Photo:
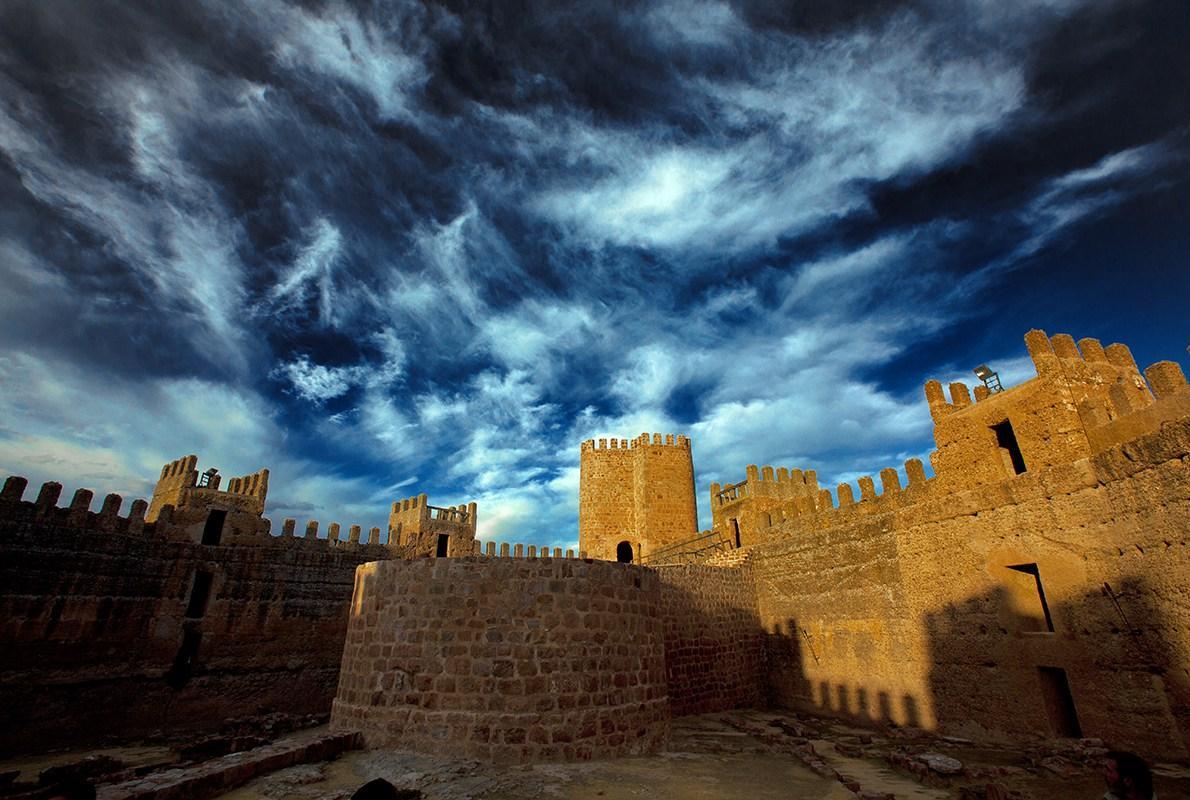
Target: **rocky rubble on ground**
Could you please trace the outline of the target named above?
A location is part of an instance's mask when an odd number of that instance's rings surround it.
[[[754,715],[728,714],[722,721],[802,760],[813,772],[839,780],[859,798],[870,800],[893,796],[865,786],[830,763],[830,759],[816,749],[815,743],[827,742],[842,757],[883,762],[926,786],[946,789],[966,800],[1012,800],[1027,796],[1010,785],[1018,780],[1085,777],[1096,774],[1108,749],[1100,739],[1038,741],[1027,745],[994,747],[953,736],[940,735],[921,730],[891,727],[863,730],[836,720],[788,712],[770,715],[766,725]]]

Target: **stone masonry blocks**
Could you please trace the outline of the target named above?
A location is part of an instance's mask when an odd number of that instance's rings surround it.
[[[466,557],[374,562],[358,568],[332,726],[361,731],[368,747],[395,747],[502,763],[591,759],[656,751],[666,739],[670,712],[666,688],[660,580],[647,568],[609,562],[554,559],[522,560]]]

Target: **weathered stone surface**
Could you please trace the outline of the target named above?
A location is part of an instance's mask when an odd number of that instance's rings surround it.
[[[917,757],[928,766],[931,771],[943,775],[955,775],[963,772],[963,766],[961,762],[954,758],[940,754],[934,753],[926,753]]]
[[[660,580],[644,567],[596,560],[474,558],[376,562],[359,567],[332,725],[361,731],[369,747],[396,747],[504,763],[588,759],[655,751],[666,738],[670,713],[665,684]]]
[[[134,738],[219,730],[226,722],[283,712],[296,718],[328,712],[336,684],[356,565],[388,555],[386,547],[330,547],[325,540],[282,539],[264,534],[228,535],[219,546],[203,545],[159,529],[162,521],[145,525],[136,516],[109,518],[15,500],[0,503],[0,705],[14,724],[0,726],[0,751],[27,752]]]
[[[332,758],[345,751],[359,747],[359,736],[352,731],[314,736],[299,736],[241,752],[237,752],[192,766],[166,770],[128,781],[99,787],[97,791],[97,800],[200,800],[218,796],[259,776],[296,764],[321,761]]]
[[[661,585],[666,677],[670,705],[674,716],[761,705],[763,693],[763,638],[756,603],[756,588],[749,568],[736,569],[691,565],[657,567]]]
[[[645,433],[633,440],[590,440],[582,442],[580,456],[579,532],[580,549],[595,558],[617,561],[619,545],[625,544],[634,562],[658,549],[694,536],[698,530],[691,445],[688,437]]]

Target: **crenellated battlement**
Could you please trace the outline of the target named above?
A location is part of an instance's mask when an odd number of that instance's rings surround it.
[[[297,536],[297,520],[293,518],[285,518],[282,523],[282,528],[279,536],[280,540],[321,542],[330,547],[341,547],[380,546],[389,545],[388,541],[382,541],[380,527],[371,527],[365,536],[362,526],[357,524],[350,525],[345,535],[339,522],[330,523],[325,537],[319,538],[320,522],[317,520],[306,520],[301,537]]]
[[[390,547],[398,547],[407,556],[454,556],[470,554],[477,527],[478,510],[475,502],[453,506],[436,506],[429,503],[427,495],[424,493],[393,502],[390,511],[388,529],[388,543]]]
[[[265,469],[229,480],[226,489],[221,489],[222,477],[213,469],[208,471],[200,482],[197,456],[192,454],[170,462],[163,466],[160,477],[154,489],[147,514],[147,521],[153,522],[158,519],[161,511],[167,504],[173,507],[176,519],[179,515],[205,519],[212,509],[260,518],[263,514],[267,498],[269,471]],[[240,527],[253,525],[246,517],[239,522]]]
[[[9,476],[0,491],[0,518],[12,522],[73,529],[88,532],[114,534],[141,534],[164,540],[184,542],[190,540],[184,526],[184,515],[171,504],[162,505],[154,522],[146,522],[147,502],[142,499],[133,500],[126,515],[119,514],[124,502],[121,496],[113,493],[105,496],[98,511],[93,511],[94,492],[81,488],[75,491],[69,505],[59,506],[63,485],[52,481],[42,485],[35,500],[24,500],[28,482],[23,476]],[[381,528],[374,527],[364,534],[360,525],[351,525],[345,532],[339,522],[330,523],[325,537],[319,538],[320,523],[315,520],[306,521],[303,537],[295,536],[296,520],[286,518],[278,535],[271,535],[269,519],[262,520],[262,525],[243,531],[231,530],[221,537],[217,544],[239,546],[292,546],[299,541],[308,541],[322,546],[354,548],[372,546],[382,547],[388,543],[381,540]],[[385,557],[385,551],[379,550],[375,557]]]
[[[746,480],[737,483],[722,485],[718,483],[711,483],[711,498],[713,507],[720,507],[737,502],[749,497],[771,497],[785,499],[816,493],[818,489],[817,475],[814,470],[803,470],[794,468],[748,465],[745,470]]]
[[[1120,342],[1104,347],[1098,339],[1086,338],[1076,341],[1068,334],[1056,334],[1050,338],[1043,330],[1033,329],[1026,334],[1025,343],[1038,378],[1066,389],[1076,404],[1084,404],[1087,412],[1096,415],[1095,424],[1103,424],[1151,405],[1157,397],[1181,393],[1187,384],[1177,362],[1161,361],[1148,367],[1142,375],[1128,347]],[[951,382],[948,387],[949,401],[940,381],[930,379],[925,385],[926,399],[935,422],[984,401],[997,400],[1017,387],[993,394],[985,385],[976,385],[973,390],[962,382]]]
[[[579,551],[577,555],[573,549],[556,547],[540,546],[505,542],[497,543],[492,541],[482,542],[475,540],[473,544],[472,555],[493,558],[540,559],[549,558],[584,559],[588,557],[586,551]]]
[[[233,478],[229,480],[225,491],[230,494],[235,494],[259,498],[263,502],[267,496],[269,475],[269,470],[266,468],[244,476]]]
[[[20,476],[11,476],[6,479],[0,494],[0,516],[8,520],[52,526],[66,527],[99,533],[140,533],[145,529],[146,501],[139,499],[132,502],[126,517],[119,514],[124,501],[121,495],[112,493],[105,496],[98,512],[91,511],[94,495],[92,490],[81,488],[76,490],[69,505],[65,507],[58,507],[63,484],[51,481],[42,484],[35,501],[23,500],[28,484],[27,478]]]
[[[814,470],[776,470],[768,480],[762,467],[755,483],[751,479],[724,489],[712,483],[712,496],[725,498],[714,507],[714,530],[729,541],[739,535],[735,547],[746,547],[776,538],[783,538],[796,532],[830,527],[855,517],[886,512],[896,507],[927,501],[927,487],[930,483],[921,460],[913,457],[902,464],[908,483],[903,486],[900,471],[892,467],[883,468],[878,474],[879,483],[869,474],[855,480],[859,488],[858,498],[854,486],[847,482],[838,484],[833,495],[831,489],[819,488]],[[773,493],[739,492],[741,487],[766,485],[793,486],[793,491]]]
[[[1169,360],[1152,365],[1142,375],[1128,347],[1116,342],[1104,348],[1096,338],[1075,339],[1066,333],[1050,337],[1043,331],[1034,329],[1023,337],[1037,377],[995,393],[981,385],[973,393],[960,381],[949,385],[949,401],[939,380],[927,381],[924,391],[935,426],[936,452],[932,458],[935,475],[952,491],[993,482],[1039,468],[1074,462],[1185,414],[1190,405],[1185,378],[1179,365]]]
[[[650,551],[690,537],[697,532],[697,510],[694,492],[692,451],[689,437],[680,434],[642,433],[634,439],[593,439],[583,442],[580,453],[579,546],[597,558],[609,560],[636,558]]]
[[[652,433],[643,433],[631,440],[611,438],[590,439],[582,442],[580,451],[624,451],[644,447],[673,447],[686,450],[690,450],[690,441],[688,437],[683,435]]]
[[[815,472],[748,465],[744,482],[710,486],[715,528],[745,546],[801,530],[829,527],[857,515],[876,514],[918,503],[948,503],[954,496],[975,488],[996,485],[1053,467],[1068,465],[1122,442],[1157,430],[1163,422],[1190,415],[1190,386],[1177,362],[1161,361],[1140,372],[1125,344],[1102,346],[1098,340],[1087,338],[1077,342],[1067,334],[1049,336],[1037,329],[1027,334],[1024,341],[1036,368],[1038,377],[992,394],[983,384],[972,389],[962,382],[953,382],[945,389],[937,379],[925,383],[925,394],[935,425],[936,452],[930,453],[934,476],[927,479],[924,463],[911,458],[902,465],[908,484],[903,486],[900,471],[889,466],[879,472],[879,487],[871,475],[858,478],[858,497],[851,483],[838,484],[834,498],[828,489],[819,489]]]

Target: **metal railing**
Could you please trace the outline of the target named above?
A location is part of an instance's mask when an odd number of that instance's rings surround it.
[[[730,550],[734,548],[731,538],[720,531],[711,530],[701,533],[693,538],[667,546],[644,556],[640,560],[640,564],[655,566],[671,564],[679,564],[700,563],[716,553]]]

